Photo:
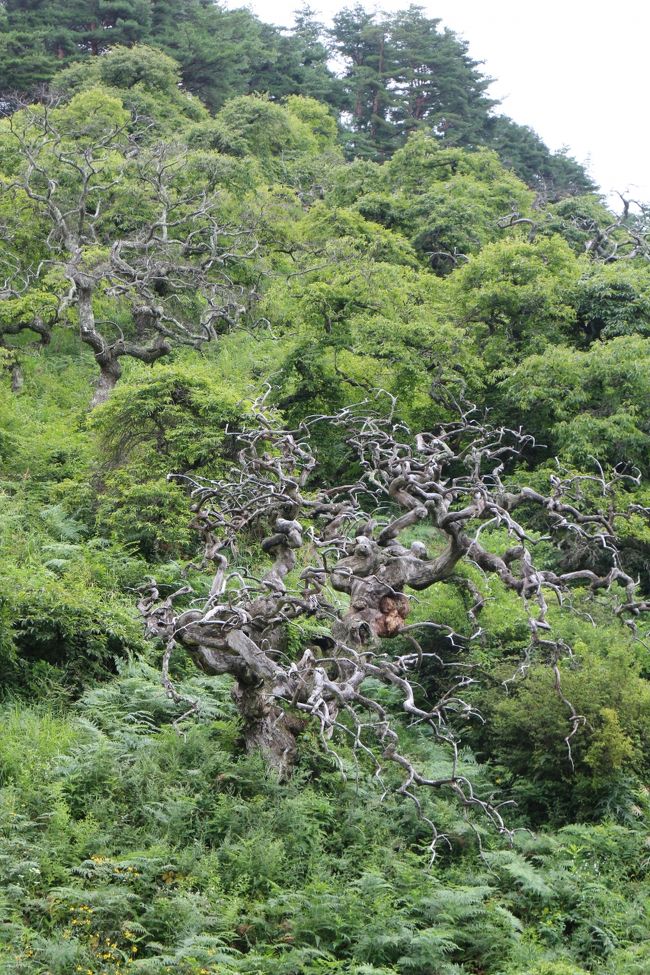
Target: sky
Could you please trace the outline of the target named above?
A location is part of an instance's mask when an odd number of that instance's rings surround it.
[[[650,202],[650,128],[647,105],[649,84],[650,5],[644,0],[542,0],[420,0],[428,16],[436,17],[469,42],[469,54],[483,63],[483,72],[496,79],[490,93],[502,100],[501,111],[518,122],[533,127],[553,151],[565,146],[583,164],[608,196],[616,191]],[[228,0],[228,7],[248,6],[263,20],[288,27],[302,1],[252,0],[248,4]],[[309,0],[322,21],[327,23],[338,9],[355,4],[352,0]],[[364,3],[367,9],[394,10],[409,6],[409,0]]]

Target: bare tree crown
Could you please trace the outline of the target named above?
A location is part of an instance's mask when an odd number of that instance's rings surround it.
[[[619,504],[627,482],[639,483],[636,473],[552,476],[547,495],[529,487],[508,487],[508,468],[531,439],[520,431],[493,427],[472,407],[459,407],[457,419],[414,437],[406,427],[368,402],[330,416],[309,418],[296,430],[285,430],[262,400],[257,402],[251,428],[238,434],[239,460],[221,482],[184,478],[191,492],[194,524],[204,541],[202,568],[213,566],[212,588],[185,608],[176,608],[180,598],[192,594],[188,585],[163,600],[154,581],[144,588],[140,606],[150,634],[166,641],[164,678],[169,694],[177,695],[168,673],[172,648],[181,645],[208,674],[232,674],[248,746],[260,749],[280,774],[287,774],[296,755],[296,734],[308,719],[317,721],[324,745],[334,755],[336,737],[345,736],[374,767],[379,777],[389,762],[401,770],[400,792],[411,797],[420,808],[417,786],[448,787],[466,805],[482,808],[500,831],[507,831],[498,803],[477,796],[471,782],[459,771],[457,717],[475,714],[462,692],[474,681],[463,670],[463,650],[481,635],[480,614],[485,598],[480,585],[460,573],[462,563],[471,564],[487,582],[494,575],[523,601],[531,639],[521,666],[536,653],[555,670],[557,690],[568,709],[567,746],[583,720],[562,694],[558,662],[570,649],[552,635],[547,612],[550,597],[560,601],[573,586],[610,593],[616,613],[631,627],[650,604],[637,596],[635,581],[624,570],[617,544],[618,522],[642,510]],[[450,772],[442,778],[428,778],[400,748],[398,715],[375,699],[367,684],[373,679],[397,690],[406,720],[426,723],[451,752]],[[356,457],[358,478],[351,483],[320,488],[310,432],[324,422],[341,429]],[[468,632],[461,636],[442,620],[408,623],[414,594],[440,583],[459,585],[469,594]],[[416,680],[424,658],[441,659],[421,646],[427,630],[445,636],[458,659],[443,664],[453,676],[439,700],[430,702]],[[566,537],[578,538],[603,571],[589,567],[564,571],[537,566],[534,551],[542,536],[558,544]],[[258,576],[237,566],[238,546],[256,534],[269,564]],[[286,628],[308,622],[302,655],[295,660],[287,653]],[[434,553],[420,540],[407,543],[405,532],[426,524]],[[397,653],[384,640],[400,636]]]

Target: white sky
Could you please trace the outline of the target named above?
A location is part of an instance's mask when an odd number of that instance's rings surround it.
[[[650,201],[650,128],[647,105],[650,92],[650,4],[645,0],[540,0],[421,0],[427,16],[436,17],[469,42],[470,56],[484,62],[483,72],[496,79],[490,93],[502,99],[501,110],[516,121],[533,127],[553,150],[568,146],[571,154],[584,163],[606,194],[618,189]],[[301,0],[280,3],[269,0],[250,0],[249,4],[228,0],[229,8],[247,5],[264,21],[290,26]],[[353,5],[354,0],[310,0],[321,20],[327,23],[338,9]],[[393,10],[408,6],[408,0],[365,1],[368,9]]]

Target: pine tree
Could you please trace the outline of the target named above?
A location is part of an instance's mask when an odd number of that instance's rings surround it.
[[[262,25],[263,44],[258,58],[254,61],[248,84],[249,90],[267,93],[273,98],[281,98],[290,95],[304,95],[324,101],[333,107],[340,108],[343,100],[343,85],[328,67],[330,52],[324,41],[324,27],[316,20],[312,9],[306,6],[296,14],[293,28],[289,31],[280,32],[269,25]]]
[[[393,47],[387,23],[384,19],[378,21],[376,15],[358,6],[343,10],[335,17],[332,34],[335,50],[346,63],[344,82],[346,89],[346,109],[350,117],[350,127],[354,134],[349,143],[349,148],[353,155],[386,158],[397,146],[396,133],[390,121],[390,113],[395,99],[389,83],[396,70]]]
[[[249,91],[249,80],[254,64],[260,57],[268,38],[263,38],[263,24],[247,10],[225,11],[203,0],[154,0],[153,8],[152,43],[161,48],[180,63],[185,87],[200,98],[213,110],[217,110],[229,98]]]
[[[485,143],[497,151],[503,163],[535,190],[544,202],[554,202],[568,196],[587,194],[596,191],[596,186],[582,165],[564,151],[552,153],[537,134],[530,127],[518,124],[504,115],[499,115],[488,119],[484,139]]]
[[[450,144],[480,144],[489,111],[495,103],[485,92],[491,80],[481,74],[478,63],[469,58],[466,44],[449,30],[439,31],[439,19],[425,17],[421,7],[412,6],[393,15],[379,18],[358,6],[342,11],[335,19],[333,33],[336,51],[347,63],[344,81],[346,85],[351,127],[355,134],[350,145],[355,154],[385,158],[401,145],[414,129],[425,126]]]
[[[4,23],[0,20],[0,91],[31,91],[39,84],[49,81],[55,71],[81,56],[101,54],[110,46],[121,44],[129,45],[145,38],[149,34],[151,19],[151,0],[33,0],[31,0],[6,0],[4,7]]]
[[[390,19],[390,31],[398,67],[392,82],[396,95],[392,117],[402,137],[424,124],[438,133],[447,143],[464,145],[480,143],[487,113],[496,102],[485,94],[490,80],[481,74],[478,63],[469,57],[466,43],[460,40],[449,30],[439,31],[439,20],[424,16],[422,7],[413,6],[397,13]]]
[[[111,46],[143,43],[166,52],[180,64],[183,86],[216,112],[231,98],[260,91],[275,100],[296,94],[318,98],[341,114],[349,155],[384,161],[403,145],[413,130],[426,129],[444,144],[469,148],[485,145],[494,148],[507,166],[548,201],[592,191],[595,187],[582,166],[565,153],[551,153],[533,131],[491,111],[497,103],[486,94],[490,81],[469,54],[467,44],[416,5],[389,15],[367,12],[360,4],[338,12],[332,30],[326,33],[308,5],[298,12],[292,30],[284,31],[263,22],[247,9],[225,10],[210,0],[5,0],[0,3],[0,112],[12,111],[11,95],[31,93],[50,82],[56,72],[73,62],[104,53]],[[328,63],[332,51],[343,64],[343,78],[335,76]]]

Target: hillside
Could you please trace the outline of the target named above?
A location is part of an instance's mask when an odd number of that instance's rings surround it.
[[[587,975],[644,975],[650,964],[647,908],[650,744],[649,626],[650,591],[650,270],[646,213],[636,205],[611,214],[576,161],[551,154],[533,134],[494,112],[484,77],[461,41],[414,7],[386,18],[342,10],[328,36],[305,10],[291,33],[201,2],[7,3],[0,15],[0,227],[0,712],[0,972],[10,975]]]

